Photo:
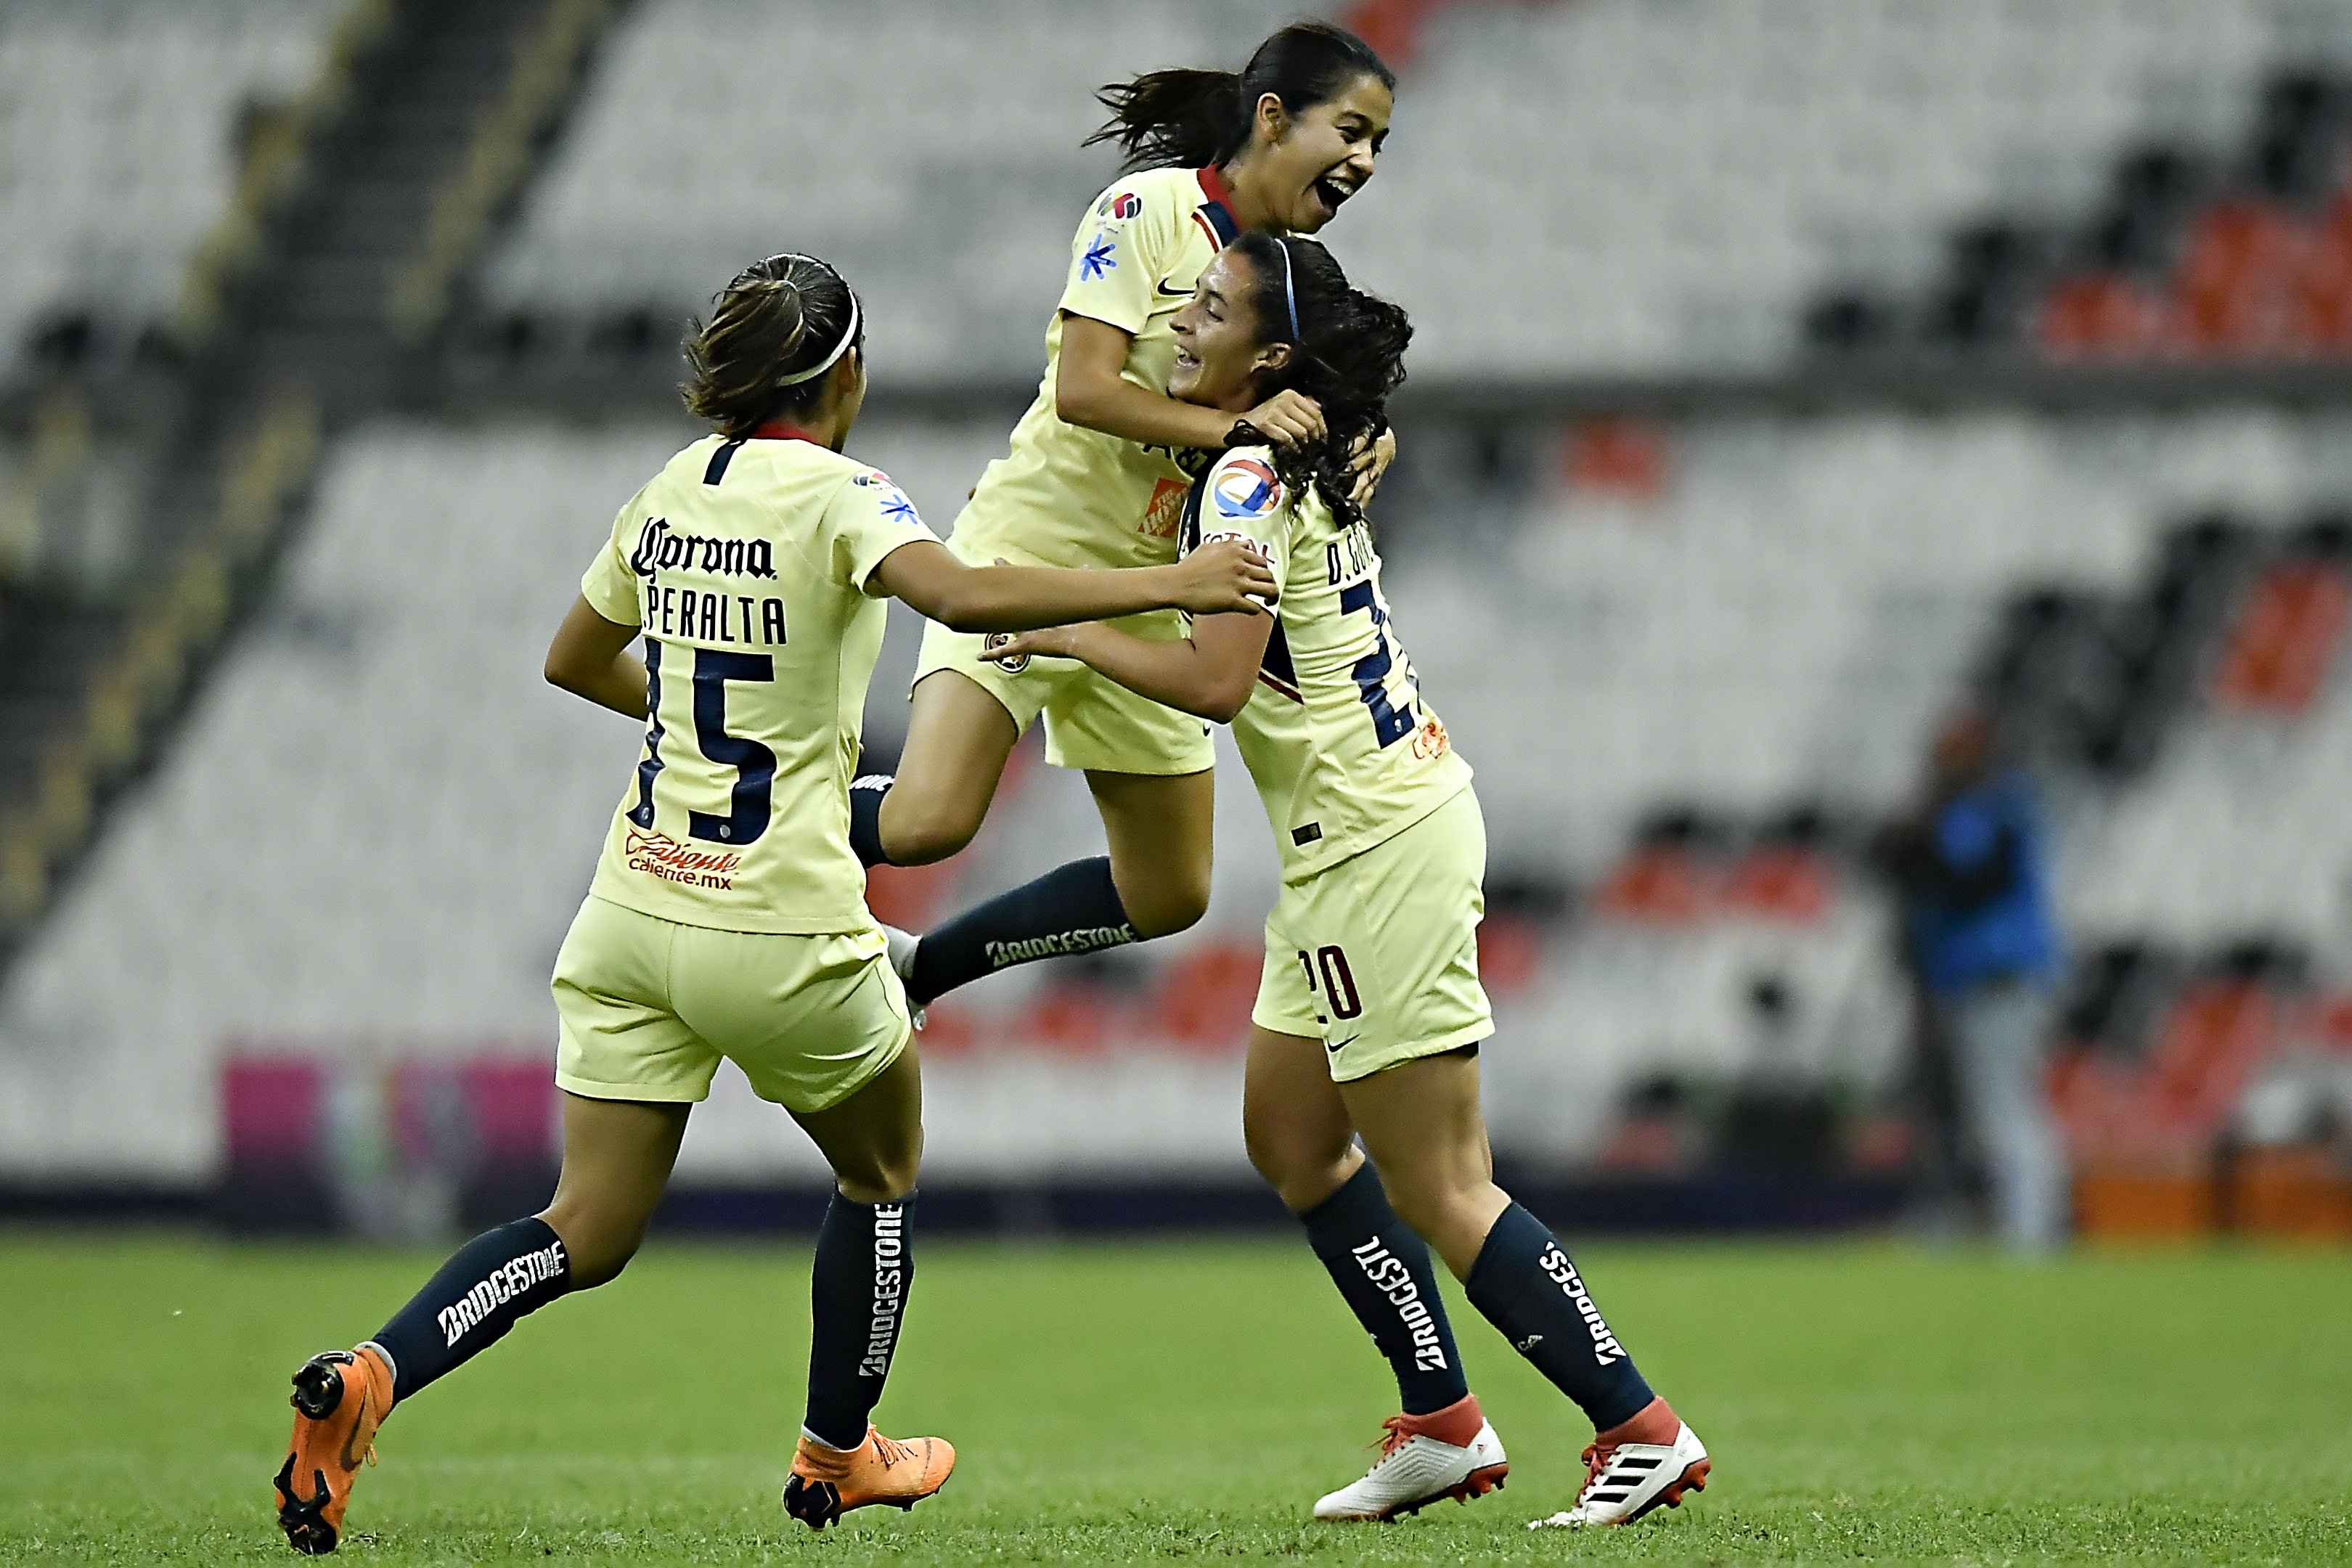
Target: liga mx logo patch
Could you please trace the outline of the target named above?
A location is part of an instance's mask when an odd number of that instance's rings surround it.
[[[1098,232],[1080,258],[1079,268],[1081,281],[1099,280],[1119,265],[1116,259],[1117,243],[1107,233]]]
[[[921,519],[910,500],[887,475],[877,469],[852,476],[852,482],[859,486],[877,489],[881,492],[877,500],[881,514],[889,521],[915,526],[922,526]]]
[[[1097,208],[1097,215],[1116,222],[1129,221],[1139,215],[1143,205],[1139,197],[1132,192],[1118,192],[1107,196]]]
[[[1282,500],[1282,483],[1272,468],[1263,461],[1246,458],[1232,459],[1221,468],[1212,486],[1214,503],[1221,515],[1232,519],[1256,519],[1268,515]]]

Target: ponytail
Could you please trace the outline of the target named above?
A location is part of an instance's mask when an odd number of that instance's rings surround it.
[[[856,297],[835,269],[817,258],[790,252],[754,263],[715,296],[709,323],[691,319],[682,347],[690,378],[678,388],[688,408],[731,438],[784,414],[806,412],[821,403],[826,370],[862,342],[864,322]]]
[[[1231,159],[1247,139],[1250,118],[1242,102],[1243,77],[1231,71],[1177,68],[1146,73],[1124,84],[1107,84],[1095,95],[1112,117],[1081,145],[1115,142],[1124,150],[1123,174],[1151,167],[1195,167],[1220,164]]]
[[[1081,145],[1113,142],[1124,150],[1123,174],[1148,168],[1221,165],[1234,160],[1249,142],[1258,100],[1272,92],[1293,117],[1336,98],[1366,75],[1394,89],[1395,75],[1370,47],[1348,30],[1322,22],[1297,22],[1278,29],[1258,47],[1243,72],[1179,68],[1155,71],[1101,88],[1095,96],[1112,117]]]

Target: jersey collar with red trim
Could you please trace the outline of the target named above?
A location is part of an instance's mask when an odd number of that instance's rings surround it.
[[[758,426],[749,433],[747,439],[772,439],[796,440],[820,445],[813,437],[798,427],[782,421],[771,421]]]
[[[1198,184],[1207,199],[1196,211],[1195,217],[1201,220],[1220,249],[1233,242],[1241,232],[1231,210],[1231,194],[1217,167],[1212,165],[1196,170]]]

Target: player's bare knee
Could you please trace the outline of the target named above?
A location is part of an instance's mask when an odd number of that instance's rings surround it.
[[[1486,1180],[1456,1180],[1443,1178],[1390,1183],[1391,1204],[1412,1230],[1446,1256],[1474,1257],[1494,1222],[1496,1205],[1486,1201],[1483,1195],[1495,1191]]]
[[[883,802],[879,822],[880,838],[892,864],[918,867],[948,858],[964,848],[977,834],[985,808],[974,810],[966,802],[908,795],[904,785],[894,787]]]
[[[836,1171],[836,1185],[844,1196],[853,1202],[870,1205],[898,1202],[912,1193],[917,1185],[919,1165],[919,1153],[912,1152],[884,1153],[858,1163],[855,1168]]]
[[[622,1273],[636,1253],[638,1238],[632,1238],[626,1246],[588,1255],[584,1259],[579,1255],[572,1255],[570,1280],[573,1289],[590,1289],[611,1281]]]
[[[585,1289],[608,1282],[622,1273],[643,1242],[644,1225],[627,1228],[616,1227],[596,1216],[561,1207],[551,1207],[541,1215],[563,1242],[571,1289]]]
[[[1411,1173],[1402,1173],[1383,1170],[1383,1179],[1391,1206],[1411,1228],[1425,1238],[1446,1232],[1454,1226],[1456,1211],[1462,1207],[1455,1194],[1446,1184],[1416,1178]]]
[[[896,1203],[904,1199],[913,1192],[916,1184],[910,1173],[901,1175],[896,1173],[875,1173],[871,1178],[838,1176],[835,1184],[842,1195],[851,1202],[868,1205]]]
[[[1244,1117],[1244,1148],[1253,1166],[1292,1212],[1300,1214],[1319,1205],[1352,1175],[1355,1161],[1352,1144],[1343,1143],[1333,1149],[1326,1141],[1291,1130],[1266,1127]]]
[[[1245,1152],[1253,1167],[1268,1184],[1279,1192],[1297,1169],[1296,1151],[1280,1140],[1267,1136],[1244,1121],[1244,1143]]]
[[[1171,935],[1192,927],[1205,915],[1209,900],[1209,883],[1205,869],[1197,878],[1185,871],[1171,876],[1163,868],[1157,868],[1131,897],[1122,889],[1121,901],[1139,938],[1148,940]]]

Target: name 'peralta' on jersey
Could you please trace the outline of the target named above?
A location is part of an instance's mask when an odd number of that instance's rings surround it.
[[[683,449],[622,510],[580,585],[588,604],[608,621],[642,627],[650,714],[644,755],[616,812],[590,891],[596,897],[674,922],[724,930],[794,933],[854,932],[870,928],[863,869],[848,844],[847,787],[854,770],[866,691],[883,638],[887,611],[870,577],[885,556],[907,543],[935,539],[903,492],[878,470],[802,438],[724,439],[712,435]]]
[[[1276,835],[1286,882],[1297,882],[1382,842],[1440,806],[1470,784],[1473,770],[1454,750],[1446,728],[1423,699],[1411,663],[1391,624],[1370,529],[1361,521],[1343,528],[1311,486],[1297,490],[1279,479],[1269,448],[1239,447],[1222,455],[1188,497],[1181,530],[1184,552],[1218,538],[1247,541],[1266,555],[1280,588],[1276,617],[1255,687],[1231,728]]]
[[[1143,170],[1103,191],[1074,237],[1066,288],[1046,335],[1047,365],[1036,396],[1013,432],[1009,455],[989,464],[952,531],[950,544],[966,562],[982,565],[1000,557],[1013,563],[1115,568],[1164,564],[1173,559],[1185,496],[1210,453],[1139,444],[1063,421],[1055,398],[1066,313],[1106,322],[1134,339],[1120,375],[1133,384],[1164,395],[1175,358],[1172,318],[1190,300],[1208,262],[1238,234],[1223,182],[1213,170]]]

